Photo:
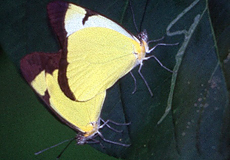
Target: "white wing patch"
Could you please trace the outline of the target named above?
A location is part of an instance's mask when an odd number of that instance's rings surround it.
[[[66,13],[65,22],[65,28],[67,33],[67,37],[79,30],[88,27],[97,27],[108,28],[116,31],[122,34],[139,42],[139,40],[133,35],[132,35],[125,30],[125,29],[115,22],[105,17],[98,14],[93,15],[89,16],[87,20],[86,19],[85,24],[83,24],[83,20],[86,16],[87,12],[84,8],[71,4],[69,4],[69,8]]]

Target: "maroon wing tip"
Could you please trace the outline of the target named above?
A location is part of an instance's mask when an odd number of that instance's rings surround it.
[[[38,52],[34,52],[25,56],[25,57],[21,59],[20,64],[21,71],[24,77],[28,83],[31,83],[40,72],[44,70],[49,73],[51,73],[56,69],[59,67],[60,58],[61,56],[62,50],[58,50],[60,51],[57,53],[48,53]]]
[[[31,83],[34,79],[42,70],[42,65],[38,63],[40,63],[40,61],[41,61],[39,56],[38,55],[42,53],[36,52],[33,53],[29,54],[22,58],[20,62],[20,65],[21,71],[24,77],[28,83]]]
[[[68,8],[69,4],[68,2],[60,1],[53,1],[55,2],[51,2],[47,5],[47,9],[49,20],[50,18],[50,23],[53,29],[58,37],[60,43],[62,47],[65,46],[66,38],[67,33],[66,32],[64,25],[65,15]]]

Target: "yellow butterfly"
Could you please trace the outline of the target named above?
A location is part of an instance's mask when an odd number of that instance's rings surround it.
[[[59,70],[58,79],[59,85],[66,96],[73,100],[84,101],[89,100],[114,85],[115,82],[128,73],[137,65],[143,65],[143,61],[148,59],[151,57],[146,57],[146,53],[149,53],[155,48],[149,49],[148,42],[148,37],[146,31],[140,33],[137,37],[131,34],[118,24],[115,22],[95,12],[67,2],[53,2],[48,5],[48,14],[50,18],[51,24],[58,36],[61,47],[62,45],[63,51]],[[60,25],[59,20],[63,20]]]

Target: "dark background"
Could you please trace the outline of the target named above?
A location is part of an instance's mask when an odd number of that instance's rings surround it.
[[[147,89],[135,68],[133,72],[137,80],[137,90],[136,94],[131,94],[134,86],[132,78],[129,74],[120,80],[115,86],[108,90],[106,101],[103,107],[102,114],[102,119],[122,120],[133,123],[125,131],[124,138],[130,139],[132,147],[126,148],[104,143],[107,149],[102,149],[97,145],[92,146],[106,154],[101,153],[88,145],[79,146],[73,143],[63,154],[62,159],[115,159],[111,156],[132,159],[229,159],[230,147],[230,115],[229,98],[230,74],[229,70],[230,64],[230,3],[226,0],[220,0],[200,1],[172,27],[169,31],[188,30],[194,22],[194,17],[200,14],[201,16],[194,30],[189,32],[185,41],[183,34],[174,36],[166,36],[166,29],[170,22],[174,19],[187,7],[194,1],[190,0],[171,0],[161,1],[155,0],[149,1],[145,10],[146,1],[137,1],[132,4],[137,25],[140,25],[143,13],[146,11],[142,24],[142,29],[147,29],[150,39],[158,39],[165,35],[163,42],[168,43],[180,42],[178,46],[157,48],[154,53],[165,66],[176,71],[172,74],[163,69],[152,59],[145,62],[142,71],[155,96],[150,97]],[[0,44],[1,48],[0,61],[0,85],[1,155],[1,159],[55,159],[65,146],[64,144],[35,157],[34,153],[75,136],[75,132],[59,122],[44,106],[33,91],[20,75],[19,60],[25,55],[35,51],[50,52],[57,52],[59,47],[48,21],[46,10],[46,6],[49,0],[20,1],[13,0],[2,2],[0,8]],[[131,12],[125,0],[110,1],[88,1],[71,1],[100,13],[118,22],[133,34],[137,33],[133,25]],[[106,129],[102,129],[103,136],[116,141],[120,135],[116,133],[111,133]],[[157,123],[165,112],[166,106],[171,106],[171,110],[164,120],[159,124]]]

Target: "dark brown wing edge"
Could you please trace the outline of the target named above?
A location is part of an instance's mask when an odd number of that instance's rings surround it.
[[[66,96],[72,100],[76,100],[74,95],[71,90],[69,86],[67,77],[66,76],[66,70],[68,65],[67,58],[66,58],[68,53],[67,44],[67,33],[65,29],[65,23],[64,25],[66,12],[69,6],[69,4],[68,2],[60,1],[53,1],[55,2],[50,2],[47,6],[48,18],[49,16],[50,23],[54,31],[58,38],[60,45],[62,49],[61,59],[59,63],[59,67],[58,78],[59,86]]]

